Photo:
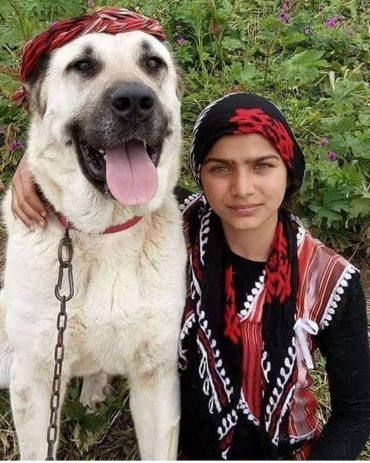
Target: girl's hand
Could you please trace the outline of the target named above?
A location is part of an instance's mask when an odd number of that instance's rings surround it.
[[[45,227],[46,223],[47,210],[36,190],[35,184],[28,167],[27,159],[27,155],[24,155],[19,164],[12,180],[12,202],[11,206],[12,212],[15,218],[19,218],[28,228],[32,229],[38,224]]]

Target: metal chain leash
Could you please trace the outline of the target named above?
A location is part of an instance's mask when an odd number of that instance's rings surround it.
[[[60,241],[58,250],[59,270],[58,281],[55,287],[55,296],[60,302],[60,310],[57,319],[57,326],[58,332],[57,337],[57,341],[54,352],[54,372],[52,386],[52,390],[50,402],[50,420],[47,432],[47,439],[48,447],[46,460],[54,460],[53,455],[53,451],[57,436],[57,431],[58,413],[60,405],[60,393],[62,378],[62,365],[64,357],[64,332],[67,326],[67,322],[66,303],[73,297],[74,291],[74,286],[72,270],[72,263],[73,251],[72,242],[69,236],[68,225],[67,225],[64,236]],[[68,287],[69,293],[66,295],[61,295],[63,280],[66,273],[68,280]]]

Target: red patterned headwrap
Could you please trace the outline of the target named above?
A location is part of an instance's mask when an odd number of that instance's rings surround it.
[[[27,43],[24,47],[20,72],[21,81],[25,82],[33,71],[44,54],[60,47],[78,37],[90,33],[103,33],[114,34],[131,31],[140,30],[154,36],[160,40],[165,40],[165,35],[161,26],[157,20],[142,15],[122,8],[106,7],[98,9],[91,14],[80,17],[67,19],[53,23],[48,29]],[[27,90],[24,88],[15,93],[13,98],[19,105],[26,104],[28,97]]]

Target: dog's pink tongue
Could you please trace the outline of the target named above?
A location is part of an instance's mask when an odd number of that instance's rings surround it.
[[[150,159],[143,143],[134,141],[131,141],[121,146],[106,150],[106,175],[108,187],[111,193],[116,200],[125,205],[136,205],[149,202],[155,195],[158,185],[158,180],[156,168]]]

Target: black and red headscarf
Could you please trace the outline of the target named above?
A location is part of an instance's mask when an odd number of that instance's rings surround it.
[[[218,402],[219,410],[210,412],[215,428],[221,437],[219,442],[220,456],[227,456],[226,449],[232,446],[232,429],[237,420],[235,413],[240,404],[240,386],[242,382],[242,370],[234,360],[240,357],[242,344],[235,304],[231,303],[235,298],[232,279],[233,269],[228,258],[228,249],[219,219],[210,207],[204,194],[197,203],[184,214],[188,233],[190,251],[189,276],[190,293],[188,297],[184,318],[186,324],[193,327],[197,324],[189,321],[198,319],[198,328],[192,331],[195,338],[192,343],[198,345],[198,351],[193,351],[194,356],[204,354],[198,360],[200,364],[199,371],[201,377],[201,365],[208,363],[207,371],[211,371],[214,364],[213,373],[204,384],[213,383],[215,396],[214,403]],[[264,383],[261,387],[261,403],[258,427],[266,459],[276,459],[281,453],[282,442],[280,438],[294,385],[296,368],[292,366],[282,393],[279,388],[281,373],[295,348],[295,338],[294,327],[296,315],[296,298],[298,287],[297,224],[291,217],[290,213],[281,208],[270,254],[265,266],[263,281],[265,293],[262,320],[262,355],[260,361],[264,375]],[[259,133],[271,142],[285,163],[288,173],[287,198],[297,191],[302,184],[304,173],[304,159],[303,154],[286,120],[277,107],[261,96],[245,93],[227,95],[212,103],[200,114],[193,131],[193,141],[190,153],[190,165],[194,178],[201,188],[200,171],[202,163],[214,143],[225,135]],[[222,376],[225,371],[231,381],[230,394],[218,395],[218,390],[227,389]],[[221,363],[223,353],[212,346],[220,346],[229,345],[221,370],[217,371],[217,365]],[[191,342],[185,340],[183,352],[191,350]],[[182,369],[186,370],[187,362],[184,355]],[[223,431],[226,422],[228,431]]]
[[[195,179],[200,186],[200,168],[207,154],[211,148],[222,136],[234,134],[241,134],[258,133],[268,139],[277,150],[285,163],[288,170],[289,184],[288,193],[292,194],[300,188],[303,180],[305,165],[303,154],[285,118],[275,105],[263,97],[255,94],[245,93],[233,93],[225,96],[207,106],[198,117],[193,132],[193,140],[190,152],[190,166]]]

